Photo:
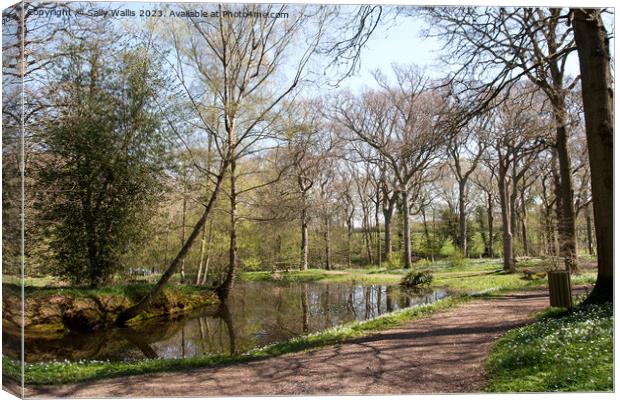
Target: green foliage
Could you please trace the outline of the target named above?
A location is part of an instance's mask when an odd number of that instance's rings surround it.
[[[247,271],[259,271],[261,268],[261,264],[262,266],[261,260],[256,257],[248,257],[243,260],[244,270]]]
[[[402,260],[402,254],[396,252],[392,252],[387,260],[383,263],[387,269],[393,270],[394,269],[398,269],[402,268],[403,263]]]
[[[487,391],[497,392],[604,391],[613,391],[613,304],[582,306],[572,312],[560,312],[552,310],[544,314],[542,319],[530,325],[510,331],[496,343],[487,365],[490,381]]]
[[[43,138],[46,152],[38,178],[41,184],[51,194],[37,199],[42,221],[46,221],[45,231],[55,264],[53,269],[56,274],[76,284],[100,285],[109,281],[113,273],[121,268],[123,256],[140,245],[150,213],[163,193],[160,178],[164,171],[167,140],[154,109],[158,86],[157,68],[143,51],[125,51],[113,57],[104,57],[101,49],[76,46],[67,49],[69,55],[62,69],[56,103],[64,105],[57,110],[58,116],[46,124]]]
[[[450,258],[450,267],[454,269],[461,269],[466,267],[468,263],[467,259],[464,256],[462,252],[458,249],[455,249]]]
[[[468,252],[470,257],[479,257],[484,255],[485,249],[485,244],[482,235],[478,232],[472,235],[472,239],[468,242]]]
[[[439,253],[441,256],[448,257],[452,256],[456,250],[455,246],[450,238],[449,238],[444,241]]]
[[[428,286],[432,283],[433,277],[433,273],[429,270],[425,270],[418,272],[412,271],[406,274],[402,279],[400,283],[403,287],[415,288],[424,286]]]

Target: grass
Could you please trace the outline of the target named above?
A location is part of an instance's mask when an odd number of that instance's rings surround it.
[[[503,273],[500,261],[484,259],[480,260],[469,259],[463,267],[454,267],[447,261],[438,261],[434,263],[425,263],[418,265],[414,265],[413,270],[431,270],[433,274],[433,287],[449,288],[452,292],[467,293],[489,292],[493,291],[501,292],[539,287],[546,284],[546,278],[529,280],[524,279],[521,273],[509,274]],[[333,271],[327,271],[319,269],[311,269],[304,271],[279,272],[275,274],[265,271],[241,273],[240,279],[248,281],[314,282],[325,283],[393,284],[398,284],[407,271],[403,269],[390,269],[379,267],[368,267]],[[571,277],[573,284],[594,283],[596,276],[593,271],[584,271],[584,273]],[[516,270],[520,271],[525,268],[532,268],[534,261],[529,260],[519,263]],[[537,261],[537,266],[542,266],[541,262]]]
[[[494,347],[487,364],[487,370],[490,382],[486,390],[492,392],[570,392],[613,391],[613,304],[579,306],[572,312],[551,308],[540,315],[538,321],[530,325],[510,331],[499,340]]]
[[[395,284],[399,282],[401,278],[402,270],[389,270],[381,268],[366,268],[362,269],[352,269],[333,271],[328,271],[320,269],[310,269],[303,271],[278,272],[274,274],[268,271],[246,272],[239,274],[240,279],[246,281],[270,281],[293,282],[311,282],[334,283],[350,283],[373,284]]]
[[[26,282],[24,286],[25,295],[30,298],[45,297],[57,294],[61,294],[76,297],[91,297],[107,295],[123,296],[128,298],[131,302],[139,300],[152,289],[153,284],[143,283],[115,284],[99,288],[82,287],[74,286],[65,286],[41,285],[41,281],[48,282],[48,280],[40,280],[35,284],[30,285]],[[164,290],[178,294],[191,295],[201,293],[205,291],[205,287],[196,285],[175,285],[169,286]],[[4,280],[2,289],[18,295],[21,289],[18,284]]]
[[[469,296],[460,296],[440,300],[432,304],[416,306],[389,313],[370,320],[354,322],[320,332],[310,334],[252,350],[242,355],[212,355],[182,359],[156,359],[127,362],[109,362],[95,361],[32,363],[25,363],[25,383],[31,385],[57,384],[78,382],[95,379],[171,371],[228,364],[239,362],[245,362],[332,345],[394,327],[408,321],[426,317],[438,311],[447,309],[469,300]],[[20,364],[3,355],[3,374],[18,381],[20,374]]]

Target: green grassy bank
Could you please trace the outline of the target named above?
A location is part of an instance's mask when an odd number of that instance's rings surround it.
[[[414,266],[414,271],[423,269],[432,271],[433,277],[432,287],[448,288],[454,293],[500,292],[538,287],[546,285],[546,278],[525,279],[522,270],[544,271],[543,263],[530,261],[518,263],[516,273],[507,274],[502,271],[501,263],[497,260],[482,260],[469,260],[462,265],[456,266],[446,260],[433,263],[424,263]],[[246,272],[239,275],[240,280],[248,281],[312,282],[325,283],[389,284],[398,284],[407,270],[382,267],[368,267],[364,268],[347,269],[328,271],[320,269],[309,269],[304,271],[274,272],[263,271],[253,272]],[[594,283],[596,275],[593,270],[587,270],[582,273],[571,278],[574,285]]]
[[[493,392],[570,392],[609,391],[613,390],[613,304],[579,306],[572,312],[550,308],[533,324],[510,331],[499,340],[494,347],[487,364],[489,383],[486,391]]]

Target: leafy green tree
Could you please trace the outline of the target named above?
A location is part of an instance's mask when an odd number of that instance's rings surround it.
[[[165,170],[166,137],[158,122],[155,99],[161,81],[158,76],[156,63],[148,57],[147,49],[129,50],[110,56],[99,46],[88,47],[82,45],[69,48],[69,57],[59,65],[59,73],[56,116],[45,129],[43,155],[47,166],[40,171],[40,181],[46,194],[40,204],[51,240],[49,244],[55,259],[53,270],[56,274],[77,284],[100,285],[108,281],[115,271],[121,269],[123,255],[139,244],[149,213],[163,192],[162,177]]]

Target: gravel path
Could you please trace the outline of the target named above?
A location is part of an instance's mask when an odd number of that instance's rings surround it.
[[[530,322],[532,312],[543,310],[549,303],[547,291],[539,290],[473,301],[387,331],[332,347],[241,364],[176,372],[108,379],[56,386],[26,388],[26,397],[137,397],[263,395],[362,394],[402,394],[423,393],[478,392],[485,386],[484,364],[493,341],[508,330]]]

